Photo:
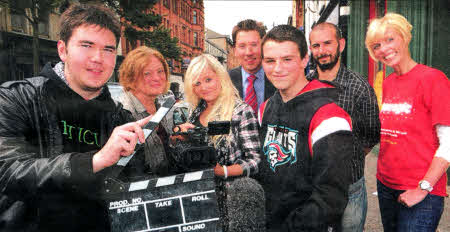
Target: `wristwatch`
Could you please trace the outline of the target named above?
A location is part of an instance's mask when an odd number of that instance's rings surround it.
[[[429,192],[430,192],[434,189],[433,188],[429,182],[425,180],[421,180],[419,183],[419,187],[423,190],[425,190]]]

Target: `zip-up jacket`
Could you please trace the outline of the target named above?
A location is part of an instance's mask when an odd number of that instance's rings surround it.
[[[0,86],[0,231],[101,231],[108,230],[108,220],[102,202],[98,198],[100,183],[105,171],[93,174],[92,157],[106,142],[114,128],[131,120],[131,115],[112,100],[106,86],[99,96],[88,101],[83,99],[71,89],[54,71],[48,63],[39,76],[20,81],[6,82]],[[130,167],[125,173],[129,174],[139,169]]]
[[[298,95],[287,102],[283,102],[280,93],[276,92],[260,109],[260,115],[262,115],[261,130],[261,141],[263,141],[263,154],[258,179],[265,190],[266,202],[266,218],[268,232],[292,232],[339,231],[340,220],[348,200],[348,188],[351,183],[351,176],[348,170],[349,161],[352,155],[353,141],[353,135],[351,129],[351,120],[348,114],[331,100],[337,90],[326,84],[315,80],[308,83]]]

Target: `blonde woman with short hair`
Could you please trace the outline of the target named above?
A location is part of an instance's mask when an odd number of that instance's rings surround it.
[[[435,232],[443,211],[444,199],[447,195],[446,190],[447,177],[445,173],[449,165],[450,159],[450,101],[446,100],[450,97],[450,83],[445,74],[438,70],[416,62],[411,57],[408,46],[411,40],[411,34],[412,26],[404,16],[394,13],[389,13],[384,16],[371,22],[368,28],[365,42],[371,57],[394,69],[394,73],[390,74],[383,82],[383,96],[380,114],[381,128],[380,150],[377,167],[377,184],[381,215],[384,231],[410,231]]]
[[[249,106],[241,100],[236,89],[232,83],[226,70],[214,57],[208,54],[203,54],[192,60],[186,72],[184,83],[185,97],[187,102],[192,106],[193,110],[189,118],[190,126],[201,126],[206,127],[208,122],[217,121],[232,121],[230,134],[224,135],[213,136],[211,140],[219,154],[218,155],[219,164],[215,169],[216,176],[224,176],[226,171],[228,176],[249,176],[257,172],[258,164],[260,161],[260,155],[259,153],[260,145],[257,120],[250,106]]]

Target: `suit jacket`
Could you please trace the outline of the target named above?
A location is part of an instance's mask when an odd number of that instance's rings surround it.
[[[244,91],[243,87],[242,78],[241,66],[238,67],[233,69],[229,71],[229,74],[234,85],[238,90],[239,92],[240,97],[243,99],[245,89]],[[276,89],[269,80],[268,80],[266,75],[264,75],[264,101],[265,101],[273,95],[276,91]]]

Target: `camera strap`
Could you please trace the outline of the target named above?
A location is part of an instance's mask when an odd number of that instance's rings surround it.
[[[175,103],[175,99],[169,96],[164,102],[151,119],[142,129],[143,129],[145,140],[155,131],[161,121],[167,114],[174,105]],[[108,176],[113,178],[118,176],[124,168],[134,156],[136,153],[138,151],[144,147],[144,144],[138,141],[134,151],[131,155],[122,157],[120,159],[112,169]]]

